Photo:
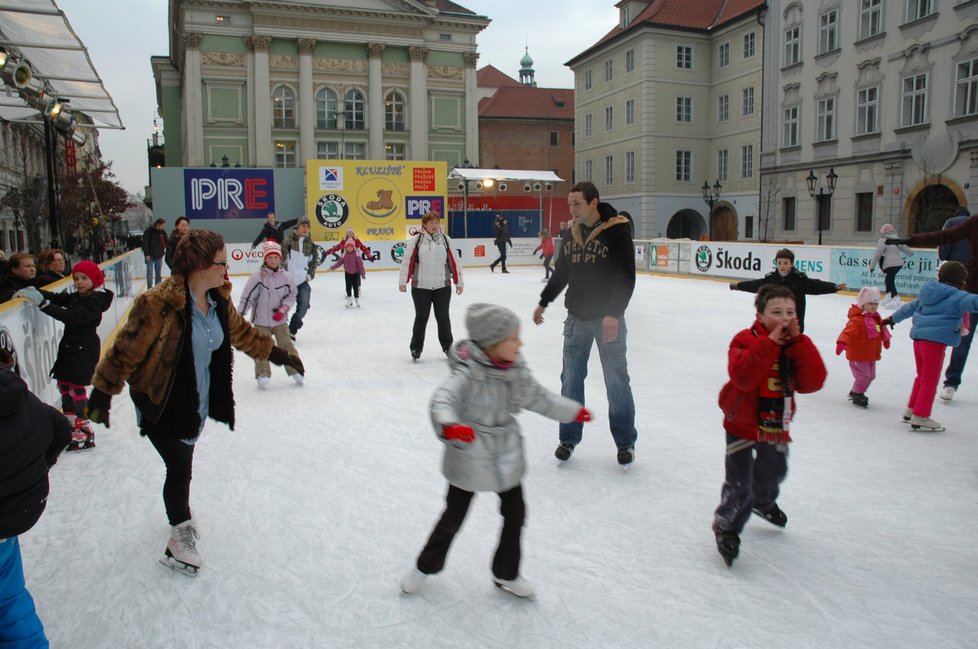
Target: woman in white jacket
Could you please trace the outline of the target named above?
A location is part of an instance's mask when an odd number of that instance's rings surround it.
[[[870,263],[870,272],[873,272],[878,264],[885,277],[885,290],[889,297],[882,302],[880,306],[896,308],[902,306],[895,282],[896,273],[904,266],[904,254],[908,257],[913,256],[913,252],[908,246],[898,243],[899,236],[894,226],[887,223],[882,226],[880,232],[881,236],[878,242],[873,258]]]
[[[451,296],[451,283],[455,284],[456,295],[463,292],[462,270],[450,238],[440,231],[439,215],[430,211],[422,218],[422,232],[408,240],[401,266],[399,278],[399,291],[406,292],[408,283],[411,283],[411,294],[415,308],[415,317],[410,345],[411,356],[415,361],[420,357],[424,344],[426,329],[430,313],[433,306],[438,330],[438,339],[446,356],[453,341],[449,311]]]

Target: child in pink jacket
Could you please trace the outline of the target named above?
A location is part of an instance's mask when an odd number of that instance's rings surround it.
[[[344,243],[344,251],[339,260],[331,266],[331,270],[343,266],[345,274],[346,297],[346,308],[352,308],[354,301],[357,308],[361,306],[359,300],[361,279],[365,279],[365,268],[360,255],[356,249],[355,239],[347,238]]]

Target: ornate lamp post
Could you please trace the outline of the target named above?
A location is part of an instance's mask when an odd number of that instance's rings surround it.
[[[838,176],[832,167],[826,177],[826,183],[828,187],[828,192],[821,184],[818,178],[811,169],[806,180],[810,197],[816,200],[816,213],[818,233],[818,245],[822,245],[822,233],[825,226],[825,210],[824,205],[830,198],[834,192],[838,178]],[[816,194],[816,187],[819,189]]]
[[[712,188],[709,185],[705,180],[702,189],[703,198],[709,207],[708,222],[708,235],[711,242],[713,239],[713,207],[719,200],[722,185],[717,178]]]

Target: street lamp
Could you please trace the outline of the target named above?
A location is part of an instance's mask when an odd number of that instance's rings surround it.
[[[703,200],[707,203],[709,208],[708,221],[708,232],[709,240],[713,241],[713,207],[719,200],[720,193],[722,186],[717,178],[713,187],[711,188],[706,180],[702,187]]]
[[[826,176],[826,180],[828,187],[828,191],[819,183],[819,179],[811,169],[806,180],[810,197],[816,200],[818,236],[818,245],[822,245],[822,233],[825,226],[825,214],[826,210],[824,206],[834,192],[838,178],[838,176],[834,171],[833,167]],[[816,195],[816,187],[818,187],[818,192]]]

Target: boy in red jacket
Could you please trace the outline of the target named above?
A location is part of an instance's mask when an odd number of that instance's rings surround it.
[[[725,466],[726,473],[720,503],[715,512],[713,526],[718,550],[729,567],[738,554],[740,542],[739,535],[752,511],[774,525],[785,527],[788,518],[776,503],[780,484],[786,476],[790,423],[795,411],[794,392],[811,393],[821,389],[826,376],[825,366],[811,339],[801,333],[792,292],[784,286],[766,285],[760,288],[755,299],[756,321],[751,327],[738,333],[731,342],[728,354],[729,381],[720,391],[719,404],[723,412],[727,443]]]

